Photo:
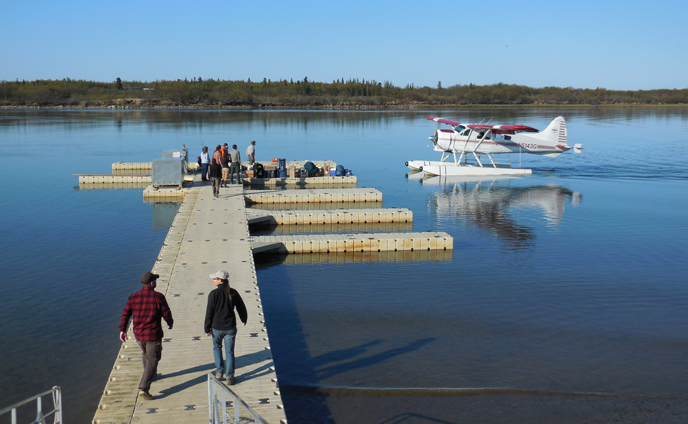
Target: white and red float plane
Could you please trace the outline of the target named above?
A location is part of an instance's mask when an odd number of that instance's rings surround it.
[[[527,153],[553,157],[572,149],[579,154],[582,147],[579,143],[572,147],[567,145],[566,123],[563,117],[559,116],[553,120],[547,128],[541,132],[534,128],[523,125],[466,124],[438,117],[430,117],[426,119],[435,121],[435,136],[429,137],[434,146],[434,150],[442,153],[441,161],[426,161],[414,160],[406,162],[406,166],[415,171],[421,171],[427,174],[444,176],[477,175],[529,175],[533,172],[529,169],[505,167],[494,162],[492,154]],[[490,164],[481,162],[481,155],[485,155],[489,158]],[[451,129],[437,128],[439,123],[450,125]],[[446,160],[453,156],[453,162]]]

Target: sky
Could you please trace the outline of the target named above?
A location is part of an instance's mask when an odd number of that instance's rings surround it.
[[[397,86],[486,85],[499,83],[543,87],[604,88],[613,90],[688,89],[688,2],[682,0],[626,1],[587,0],[561,1],[493,0],[420,2],[403,0],[291,1],[188,1],[0,0],[0,80],[75,79],[112,82],[116,79],[147,82],[199,77],[229,80],[275,81],[285,79],[331,82],[338,79],[388,81]]]

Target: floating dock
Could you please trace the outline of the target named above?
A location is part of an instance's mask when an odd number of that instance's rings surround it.
[[[207,373],[214,370],[211,338],[204,335],[203,326],[208,293],[215,288],[209,275],[222,268],[230,273],[230,285],[239,291],[248,309],[248,322],[246,326],[239,324],[236,342],[236,384],[230,387],[269,423],[285,423],[286,419],[278,386],[256,275],[247,221],[242,187],[237,185],[221,189],[220,198],[214,199],[210,185],[198,185],[189,190],[179,210],[152,271],[160,275],[157,290],[165,294],[176,324],[172,330],[165,329],[162,358],[158,370],[161,376],[150,386],[154,399],[149,401],[138,397],[138,382],[142,373],[140,350],[135,341],[130,325],[128,342],[122,344],[93,420],[96,424],[115,423],[208,423],[208,400]],[[137,281],[131,281],[131,293],[141,288]]]
[[[387,209],[381,208],[374,209],[336,209],[314,210],[283,210],[271,211],[251,209],[247,209],[246,213],[249,224],[279,225],[307,225],[318,224],[373,223],[402,222],[413,222],[413,213],[408,209],[391,208]]]
[[[189,188],[173,187],[168,187],[158,188],[148,185],[143,192],[143,197],[145,202],[179,202],[183,200],[189,191]]]
[[[382,193],[376,189],[372,188],[348,188],[346,189],[298,189],[276,190],[263,190],[247,191],[245,195],[247,203],[260,204],[306,203],[330,203],[349,202],[353,203],[378,202],[382,202]]]
[[[118,162],[112,164],[112,172],[116,173],[119,171],[124,171],[141,170],[151,172],[152,168],[152,162]]]
[[[316,235],[312,234],[302,235],[287,235],[252,237],[252,248],[254,253],[273,251],[280,253],[323,253],[346,252],[364,252],[449,250],[453,249],[453,238],[446,233],[434,232],[425,232],[421,233],[390,233],[336,234]]]
[[[85,184],[130,184],[134,183],[139,184],[152,184],[152,176],[149,174],[73,174],[78,177],[80,185]]]
[[[337,231],[344,226],[359,226],[361,230],[395,225],[410,229],[414,214],[408,209],[381,209],[382,193],[375,189],[363,188],[280,190],[245,190],[239,183],[220,190],[220,198],[213,198],[211,184],[200,182],[198,175],[192,186],[181,189],[157,189],[156,194],[165,191],[179,194],[177,200],[184,199],[151,271],[160,274],[157,290],[166,296],[175,321],[174,329],[165,331],[158,378],[151,387],[152,401],[138,398],[138,382],[142,373],[140,350],[135,341],[131,325],[128,331],[129,339],[120,349],[93,420],[95,424],[116,423],[206,423],[208,419],[207,373],[214,370],[211,338],[202,333],[208,293],[215,288],[209,275],[222,268],[230,273],[230,285],[240,292],[248,311],[247,326],[239,325],[236,341],[236,384],[230,388],[269,423],[287,424],[270,345],[254,263],[254,254],[264,252],[290,253],[282,257],[284,262],[303,263],[317,259],[331,262],[381,260],[452,260],[453,240],[447,233],[425,232],[393,232],[334,234],[294,234],[250,236],[249,223],[260,225],[276,225],[283,229],[329,229]],[[132,293],[140,288],[134,280],[131,284]],[[247,209],[247,203],[256,205]]]

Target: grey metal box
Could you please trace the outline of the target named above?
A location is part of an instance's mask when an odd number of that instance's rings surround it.
[[[165,159],[157,159],[152,161],[152,186],[177,186],[181,187],[183,182],[184,166],[185,161],[181,158],[169,158]]]

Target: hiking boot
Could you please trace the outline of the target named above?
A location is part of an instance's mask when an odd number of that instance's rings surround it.
[[[222,381],[224,381],[225,380],[224,373],[223,371],[218,371],[215,376],[217,380]]]
[[[227,384],[230,385],[234,385],[235,383],[235,377],[229,377],[227,380]]]
[[[140,389],[139,393],[139,397],[141,397],[147,400],[152,400],[153,398],[153,397],[149,392],[149,390]]]

